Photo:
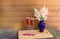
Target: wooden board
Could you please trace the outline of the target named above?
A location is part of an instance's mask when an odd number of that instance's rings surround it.
[[[34,39],[45,38],[53,38],[53,35],[47,30],[46,30],[43,32],[39,32],[39,30],[20,30],[22,31],[18,31],[18,35],[19,39]]]

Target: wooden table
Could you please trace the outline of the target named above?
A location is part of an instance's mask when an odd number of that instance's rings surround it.
[[[35,39],[46,38],[53,38],[53,36],[49,31],[45,29],[44,32],[39,32],[39,30],[22,30],[18,31],[18,38],[21,39]]]

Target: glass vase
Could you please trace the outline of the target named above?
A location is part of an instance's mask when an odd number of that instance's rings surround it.
[[[40,32],[44,32],[45,27],[45,23],[44,20],[40,20],[42,21],[39,21],[38,26]]]

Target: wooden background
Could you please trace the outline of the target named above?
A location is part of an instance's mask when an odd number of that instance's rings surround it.
[[[39,9],[44,5],[46,5],[48,7],[49,11],[48,20],[47,18],[46,25],[48,26],[52,26],[56,29],[60,29],[60,0],[0,0],[0,28],[3,29],[23,29],[21,28],[26,26],[24,26],[25,24],[24,25],[25,19],[25,17],[30,16],[28,17],[33,17],[34,14],[32,6],[33,8],[33,6],[36,7],[38,9]],[[37,24],[36,22],[35,24]]]

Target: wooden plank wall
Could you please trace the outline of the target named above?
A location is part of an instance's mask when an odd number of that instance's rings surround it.
[[[60,29],[59,26],[60,28],[60,0],[0,0],[0,28],[5,29],[21,29],[23,25],[24,28],[24,23],[25,17],[30,16],[28,17],[33,17],[34,14],[32,6],[33,8],[33,6],[36,7],[38,9],[39,9],[44,5],[46,5],[48,7],[49,11],[49,13],[48,18],[46,22],[47,26],[55,26],[56,29],[56,27]]]

